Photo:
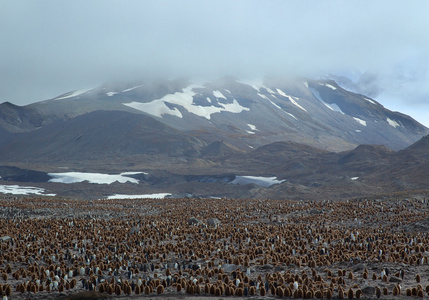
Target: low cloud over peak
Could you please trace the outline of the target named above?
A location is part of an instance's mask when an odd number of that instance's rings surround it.
[[[219,1],[212,2],[186,1],[8,1],[1,0],[0,27],[9,29],[0,32],[0,64],[2,71],[0,75],[0,102],[10,101],[20,105],[52,97],[69,90],[86,88],[111,80],[132,80],[136,78],[190,76],[211,77],[229,75],[240,77],[261,77],[265,75],[311,75],[321,71],[333,73],[353,69],[376,74],[388,82],[398,68],[417,77],[409,82],[416,82],[428,77],[428,68],[423,62],[429,61],[428,17],[429,3],[425,1],[402,2],[402,1]],[[428,90],[422,89],[420,94],[427,95]]]

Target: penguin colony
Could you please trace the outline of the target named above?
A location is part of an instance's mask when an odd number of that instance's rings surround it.
[[[138,297],[164,295],[174,297],[180,294],[223,297],[257,297],[266,296],[284,298],[325,299],[342,299],[412,297],[423,298],[429,295],[428,261],[429,253],[429,235],[427,231],[410,230],[410,224],[420,224],[428,217],[429,205],[425,200],[407,199],[350,200],[342,202],[310,201],[205,199],[180,199],[102,200],[89,201],[48,198],[0,200],[0,294],[4,299],[25,298],[70,297],[78,293],[89,292],[107,297]]]

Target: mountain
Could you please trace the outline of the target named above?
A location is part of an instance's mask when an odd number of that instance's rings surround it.
[[[321,80],[317,81],[301,79],[291,80],[267,79],[263,81],[246,82],[230,78],[223,78],[218,80],[199,83],[183,80],[140,82],[129,84],[107,85],[86,91],[78,91],[67,93],[53,99],[35,103],[20,108],[20,113],[2,115],[0,126],[10,132],[30,132],[58,120],[68,120],[93,111],[122,111],[134,114],[145,114],[166,125],[174,128],[190,136],[198,138],[209,144],[218,141],[223,141],[243,151],[255,148],[278,141],[292,141],[331,151],[340,151],[353,149],[360,144],[380,144],[395,150],[403,149],[429,133],[428,129],[408,116],[390,111],[371,98],[344,90],[332,80]]]
[[[214,81],[194,82],[181,79],[104,85],[93,89],[69,92],[55,98],[20,107],[6,102],[0,105],[0,182],[14,183],[29,182],[63,196],[77,196],[95,198],[117,193],[128,194],[141,194],[167,192],[176,195],[255,198],[271,197],[304,199],[337,198],[375,194],[381,191],[398,191],[406,189],[424,189],[427,184],[429,129],[403,114],[386,109],[374,99],[345,90],[332,80],[295,79],[291,80],[270,79],[248,82],[230,78],[223,78]],[[134,180],[100,185],[87,180],[79,181],[65,187],[64,183],[50,182],[51,174],[65,171],[74,172],[92,172],[112,175],[132,170]]]

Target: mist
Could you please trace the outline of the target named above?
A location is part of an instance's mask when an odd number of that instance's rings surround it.
[[[223,76],[235,76],[241,78],[260,78],[266,76],[313,76],[342,73],[354,70],[359,74],[371,74],[372,97],[381,99],[388,109],[415,108],[419,111],[429,112],[429,67],[427,63],[429,59],[429,1],[229,1],[156,1],[12,1],[0,0],[0,71],[0,102],[8,101],[20,105],[51,98],[68,91],[94,87],[109,81],[137,80],[164,77],[171,78],[184,76],[189,77],[212,78]]]

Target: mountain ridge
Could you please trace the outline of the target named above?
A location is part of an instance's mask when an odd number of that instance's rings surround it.
[[[101,86],[95,89],[69,92],[52,99],[21,107],[8,103],[0,104],[0,167],[0,182],[31,182],[31,178],[37,178],[34,184],[62,195],[79,195],[83,197],[103,197],[108,194],[169,193],[176,195],[227,197],[288,197],[313,199],[318,196],[333,198],[374,194],[382,190],[389,191],[425,188],[429,183],[426,175],[429,162],[429,130],[408,116],[386,109],[374,99],[342,89],[332,80],[297,79],[290,81],[271,79],[264,81],[245,82],[229,78],[200,83],[183,80],[148,82]],[[119,183],[99,186],[86,182],[74,183],[64,191],[64,184],[48,182],[48,173],[64,172],[64,170],[76,172],[121,173],[126,171],[147,173],[139,183]],[[266,182],[260,187],[257,182]]]
[[[120,88],[109,85],[78,93],[67,93],[53,99],[31,104],[18,109],[37,114],[38,123],[30,120],[28,127],[12,121],[17,117],[0,117],[0,125],[8,131],[13,132],[31,131],[58,120],[68,120],[88,112],[100,110],[123,111],[138,114],[146,114],[167,125],[183,132],[202,139],[208,143],[223,140],[243,151],[278,141],[292,141],[312,145],[322,149],[337,151],[350,150],[361,144],[383,144],[395,150],[403,149],[429,133],[429,129],[405,115],[387,110],[373,99],[346,91],[330,80],[321,81],[309,80],[281,81],[277,80],[253,82],[243,82],[229,78],[223,78],[216,81],[195,84],[185,80],[134,83],[127,85],[123,84]]]

